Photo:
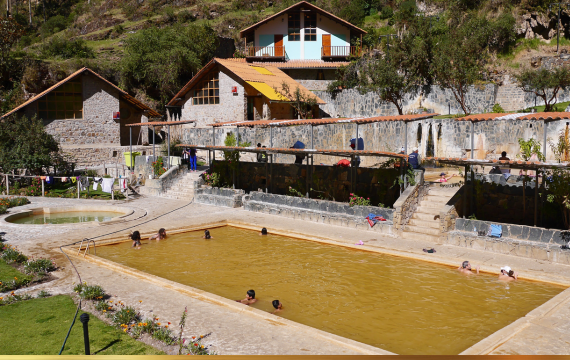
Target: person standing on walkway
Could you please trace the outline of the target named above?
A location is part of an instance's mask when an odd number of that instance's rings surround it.
[[[196,171],[197,159],[196,153],[196,149],[193,147],[191,147],[189,151],[189,170],[192,171]]]

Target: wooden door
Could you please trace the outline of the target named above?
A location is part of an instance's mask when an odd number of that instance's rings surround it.
[[[331,36],[330,34],[328,35],[322,35],[322,44],[323,50],[322,55],[325,56],[331,56]]]
[[[274,56],[278,57],[282,57],[284,56],[283,39],[283,35],[281,34],[275,34],[274,37],[275,54]]]

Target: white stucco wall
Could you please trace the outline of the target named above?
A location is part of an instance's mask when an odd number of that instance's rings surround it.
[[[271,37],[276,34],[283,34],[283,43],[286,53],[290,60],[301,59],[321,59],[322,35],[331,34],[331,46],[350,46],[350,30],[347,26],[342,25],[323,15],[317,13],[317,41],[305,41],[304,36],[305,32],[304,25],[304,16],[301,16],[301,40],[292,42],[288,41],[288,15],[284,14],[262,25],[255,30],[254,42],[254,46],[276,46],[272,40],[270,44],[260,41],[260,35],[270,35]]]

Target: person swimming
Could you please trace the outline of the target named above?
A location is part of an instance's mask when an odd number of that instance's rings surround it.
[[[471,265],[469,261],[464,261],[458,269],[461,273],[466,274],[472,274],[472,269]],[[479,271],[480,267],[478,266],[476,266],[476,273],[479,274]]]
[[[130,234],[130,239],[133,241],[132,246],[133,247],[137,247],[135,248],[140,249],[141,241],[140,231],[134,231],[134,232]]]
[[[149,240],[158,240],[156,241],[164,240],[166,237],[166,232],[164,228],[160,228],[162,229],[159,229],[158,233],[150,237]]]
[[[272,303],[273,307],[277,310],[275,310],[271,313],[274,314],[278,312],[282,311],[282,303],[278,300],[273,300]]]
[[[499,276],[499,280],[508,281],[514,281],[518,279],[518,273],[514,272],[509,266],[505,266],[501,268]]]
[[[260,235],[267,235],[268,233],[266,228],[265,227],[261,229]]]
[[[246,294],[246,298],[242,300],[234,300],[237,302],[241,302],[242,304],[249,305],[254,303],[257,302],[257,299],[255,299],[255,291],[253,290],[248,290]]]
[[[210,234],[209,230],[205,230],[203,238],[206,239],[213,239],[213,238]]]

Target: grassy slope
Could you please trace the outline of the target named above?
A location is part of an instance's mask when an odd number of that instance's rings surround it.
[[[23,278],[27,276],[6,263],[4,260],[0,260],[0,282],[7,282],[15,279],[14,278],[14,277]]]
[[[0,343],[0,354],[23,355],[57,355],[60,350],[76,310],[76,306],[69,296],[62,295],[46,298],[23,301],[10,305],[0,307],[0,332],[2,339]],[[90,346],[91,354],[106,355],[153,355],[162,354],[162,352],[134,339],[117,329],[107,325],[100,320],[91,315],[89,323]],[[84,354],[83,332],[78,313],[78,317],[67,341],[63,355],[79,355]]]

